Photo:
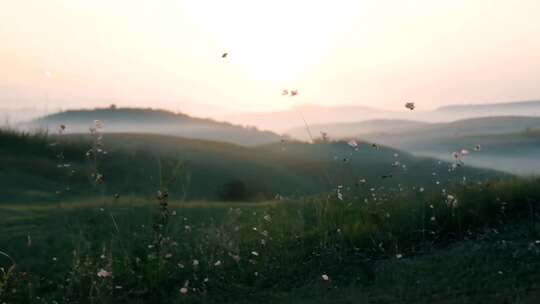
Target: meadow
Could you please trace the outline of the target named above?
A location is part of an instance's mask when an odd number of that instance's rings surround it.
[[[538,203],[540,199],[540,180],[518,178],[505,174],[414,157],[386,147],[372,150],[368,144],[357,151],[345,143],[323,142],[316,144],[289,143],[285,148],[279,144],[249,149],[200,141],[181,140],[181,145],[170,138],[139,135],[93,133],[90,137],[22,134],[4,131],[2,148],[3,166],[0,245],[0,299],[6,303],[413,303],[537,303],[540,287],[540,229]],[[230,174],[227,179],[216,181],[216,175],[207,174],[191,181],[189,191],[243,177],[250,190],[250,171],[252,179],[281,181],[267,192],[257,190],[254,196],[233,196],[233,202],[217,195],[209,199],[182,194],[186,182],[176,155],[193,159],[192,175],[202,162]],[[46,198],[19,192],[37,186]],[[273,195],[286,183],[295,191]],[[393,166],[398,152],[401,167]],[[70,190],[58,191],[58,185],[69,186]],[[68,170],[76,170],[75,174],[61,174]],[[24,155],[27,162],[16,162]]]

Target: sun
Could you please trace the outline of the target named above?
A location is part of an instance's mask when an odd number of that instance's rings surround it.
[[[220,1],[205,0],[191,1],[182,1],[178,0],[179,7],[191,17],[193,21],[212,37],[216,45],[222,47],[215,53],[228,52],[227,60],[244,71],[255,80],[274,86],[282,86],[293,85],[300,77],[321,60],[332,47],[336,33],[340,30],[352,13],[358,1],[345,2],[335,1],[310,1],[304,0],[288,1],[284,0],[262,1],[244,1],[240,0]]]

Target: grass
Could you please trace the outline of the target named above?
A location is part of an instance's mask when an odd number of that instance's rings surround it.
[[[3,228],[0,234],[0,302],[17,303],[373,303],[536,303],[538,292],[540,245],[539,179],[518,179],[461,167],[456,171],[447,171],[448,167],[426,159],[420,160],[403,155],[412,173],[401,173],[392,179],[375,178],[377,169],[394,157],[395,150],[361,151],[358,156],[370,164],[362,173],[375,179],[358,185],[348,184],[296,198],[282,198],[245,202],[184,201],[172,195],[181,189],[166,183],[175,173],[163,165],[159,180],[145,188],[154,195],[125,195],[115,198],[108,193],[107,187],[119,187],[111,177],[99,184],[86,178],[87,192],[78,192],[76,196],[60,195],[56,201],[17,201],[0,203],[0,216]],[[286,154],[275,154],[280,146],[266,146],[251,150],[240,150],[235,146],[227,146],[235,157],[241,152],[264,161],[270,169],[278,158],[285,171],[296,166],[301,155],[308,155],[307,163],[318,164],[336,152],[351,151],[343,143],[313,145],[295,144],[287,146]],[[49,146],[49,138],[14,134],[14,143],[1,151],[8,156],[11,149],[32,160],[42,159],[56,165],[56,158],[42,158],[40,150]],[[343,171],[320,165],[327,178],[337,183],[352,177],[360,167],[349,166]],[[117,158],[102,157],[83,175],[104,169],[109,162],[133,175],[137,166],[114,163]],[[135,137],[118,136],[115,141],[120,142],[108,157],[125,156]],[[158,140],[162,158],[179,147],[178,143],[163,137],[151,137],[150,146]],[[63,157],[76,157],[84,146],[73,137],[63,147]],[[180,148],[189,156],[211,148],[203,141],[196,150],[195,143]],[[297,170],[310,177],[308,166]],[[73,188],[86,184],[80,183],[70,183]],[[220,152],[225,147],[215,144]]]
[[[55,207],[37,208],[34,204],[3,207],[1,211],[6,228],[0,235],[3,251],[13,256],[17,265],[17,275],[9,280],[4,296],[18,303],[33,303],[36,296],[45,301],[85,303],[117,303],[236,302],[240,301],[283,302],[301,302],[298,296],[329,302],[337,299],[353,302],[359,292],[368,303],[408,303],[433,299],[455,304],[475,300],[489,304],[489,291],[504,292],[503,297],[513,303],[535,290],[539,257],[536,245],[530,246],[539,236],[537,201],[540,197],[539,181],[519,181],[494,183],[487,192],[484,186],[465,186],[453,192],[459,199],[459,208],[449,208],[439,192],[408,193],[379,202],[347,198],[342,201],[335,198],[313,197],[302,201],[250,203],[167,203],[167,219],[163,221],[157,199],[152,203],[138,200],[69,203]],[[111,272],[111,277],[99,278],[96,273],[101,269]],[[182,295],[179,291],[189,280],[189,295]],[[321,274],[328,274],[333,282],[323,282]],[[472,292],[476,289],[485,291],[484,297]],[[5,270],[10,264],[6,258],[3,262]],[[494,250],[498,246],[505,250]]]

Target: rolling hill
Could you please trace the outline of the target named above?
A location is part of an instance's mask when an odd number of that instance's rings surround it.
[[[449,164],[426,158],[420,158],[394,149],[382,147],[375,149],[362,146],[357,150],[343,142],[311,144],[292,142],[249,148],[231,144],[151,134],[105,134],[100,149],[104,150],[94,159],[92,139],[87,135],[22,135],[11,132],[2,132],[1,139],[4,144],[0,151],[0,181],[3,185],[0,200],[4,202],[22,201],[31,202],[54,202],[60,199],[78,198],[82,196],[112,196],[116,193],[126,196],[151,198],[161,186],[169,188],[173,199],[202,200],[228,199],[221,194],[233,183],[240,184],[244,199],[267,199],[277,196],[296,197],[333,191],[340,185],[349,191],[367,192],[370,187],[386,187],[398,192],[401,187],[424,186],[442,187],[466,175],[469,179],[483,181],[492,177],[501,177],[506,175],[492,171],[463,167],[455,171],[449,170]],[[96,182],[96,173],[102,174],[101,182]]]
[[[271,143],[280,141],[280,136],[272,132],[259,130],[217,121],[192,117],[181,113],[177,113],[161,110],[129,108],[106,108],[90,110],[71,110],[50,115],[32,121],[25,127],[30,129],[41,128],[56,132],[59,125],[63,124],[67,126],[66,133],[87,133],[96,119],[104,123],[104,132],[111,133],[144,133],[170,135],[196,139],[215,140],[249,146]]]
[[[323,132],[327,133],[330,137],[343,138],[357,137],[362,135],[376,133],[395,133],[410,129],[415,129],[418,127],[427,125],[427,123],[417,121],[405,120],[376,119],[374,120],[370,120],[357,122],[339,123],[317,124],[309,125],[309,129],[314,136],[317,137]],[[295,138],[303,140],[311,140],[305,126],[300,126],[287,130],[285,133]]]
[[[331,124],[313,127],[316,130],[320,129],[337,139],[357,138],[378,143],[407,151],[416,155],[433,157],[447,161],[452,161],[452,152],[464,149],[472,151],[477,144],[483,147],[481,153],[475,153],[467,158],[470,165],[521,174],[537,174],[540,170],[540,163],[536,160],[540,147],[538,130],[540,130],[540,117],[512,116],[500,116],[498,117],[486,117],[462,120],[446,123],[428,123],[408,122],[387,120],[383,121],[367,121],[350,124]],[[291,134],[300,133],[300,129],[291,130]]]

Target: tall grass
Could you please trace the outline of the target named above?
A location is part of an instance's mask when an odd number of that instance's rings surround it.
[[[277,200],[261,203],[202,205],[194,206],[184,202],[171,202],[166,181],[172,179],[173,171],[161,174],[152,199],[142,206],[134,204],[129,198],[102,197],[104,204],[78,208],[75,202],[70,209],[61,208],[44,211],[1,210],[11,230],[0,234],[0,249],[5,254],[0,257],[0,299],[7,303],[193,303],[256,301],[263,294],[285,292],[309,286],[324,295],[328,291],[351,282],[367,286],[377,280],[376,263],[382,260],[401,260],[427,253],[453,242],[472,238],[511,222],[525,222],[528,229],[527,238],[536,239],[540,230],[537,223],[540,179],[516,179],[486,183],[472,182],[447,184],[448,188],[434,187],[374,187],[369,189],[341,188],[339,197],[335,191],[293,200]],[[92,161],[92,172],[96,173],[101,166],[99,158]]]

